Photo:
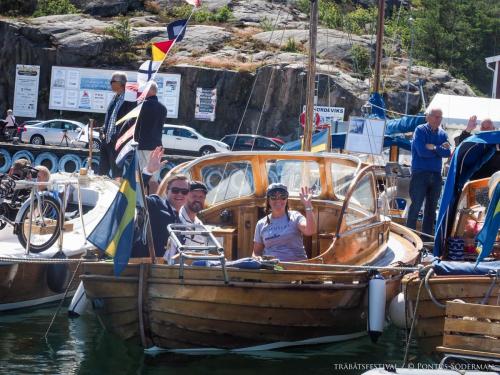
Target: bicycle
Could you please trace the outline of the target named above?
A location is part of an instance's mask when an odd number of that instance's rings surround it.
[[[3,230],[8,224],[14,228],[13,232],[17,237],[21,245],[26,249],[29,238],[29,251],[36,253],[42,252],[50,247],[56,242],[59,237],[62,225],[61,208],[61,203],[58,197],[47,191],[41,191],[38,187],[43,185],[28,178],[36,179],[38,170],[30,166],[25,166],[22,171],[28,179],[26,180],[21,180],[7,174],[0,174],[0,230]]]

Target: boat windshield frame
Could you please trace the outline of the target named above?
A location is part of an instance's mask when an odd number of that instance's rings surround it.
[[[332,153],[293,152],[271,151],[260,151],[254,152],[244,151],[211,154],[201,157],[173,168],[167,175],[181,173],[188,175],[192,179],[206,182],[206,170],[211,166],[219,168],[219,179],[231,179],[236,168],[244,172],[239,174],[238,181],[246,180],[251,183],[238,191],[242,194],[229,194],[215,198],[207,199],[207,208],[230,200],[248,197],[263,198],[270,181],[268,166],[270,162],[285,161],[295,162],[300,161],[316,163],[317,167],[316,177],[320,182],[314,194],[314,199],[337,201],[343,201],[345,196],[336,193],[334,178],[332,171],[334,165],[347,166],[353,170],[352,176],[347,176],[348,180],[343,182],[350,186],[359,172],[365,165],[359,158],[353,155]],[[162,182],[158,191],[160,196],[165,195],[165,187]],[[290,197],[298,197],[298,192],[296,187],[290,191]],[[248,174],[252,174],[252,179],[247,178]],[[209,196],[213,187],[209,186]],[[234,169],[230,172],[226,171],[230,168]],[[232,182],[228,180],[227,185]]]

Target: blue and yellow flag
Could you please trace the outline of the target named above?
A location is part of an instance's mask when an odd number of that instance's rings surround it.
[[[500,183],[498,183],[495,189],[487,210],[485,221],[483,227],[477,237],[479,244],[478,250],[480,251],[476,264],[491,254],[492,249],[500,227]]]
[[[329,134],[328,130],[323,130],[312,135],[312,146],[311,151],[314,152],[328,151],[328,138]],[[281,151],[297,151],[301,150],[302,146],[303,138],[295,141],[289,142],[282,146]]]
[[[114,272],[117,276],[121,273],[128,263],[132,250],[134,230],[134,221],[136,205],[137,186],[136,181],[136,156],[134,151],[133,156],[125,166],[125,171],[121,185],[119,190],[108,210],[88,237],[88,241],[94,245],[101,251],[114,258]]]

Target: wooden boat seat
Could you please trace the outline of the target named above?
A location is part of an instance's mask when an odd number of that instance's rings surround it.
[[[483,357],[500,359],[500,306],[452,302],[448,301],[446,304],[446,316],[444,326],[443,345],[436,348],[439,352],[479,357]]]

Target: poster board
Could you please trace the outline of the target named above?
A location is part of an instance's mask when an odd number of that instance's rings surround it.
[[[361,153],[378,155],[382,154],[385,130],[385,120],[356,117],[350,117],[347,133],[345,148],[347,151]]]
[[[320,118],[320,124],[330,124],[331,126],[335,125],[336,121],[340,122],[344,120],[345,108],[341,107],[320,106],[314,105],[314,113],[318,114]],[[307,108],[304,104],[303,109],[304,114]]]
[[[18,65],[16,67],[15,85],[14,94],[13,112],[15,116],[31,118],[36,118],[37,114],[38,91],[39,87],[40,66],[36,65]]]
[[[101,113],[105,113],[108,106],[114,95],[112,91],[109,83],[114,70],[95,69],[72,67],[53,66],[52,68],[49,103],[49,109],[56,110]],[[174,74],[158,73],[155,78],[158,87],[158,91],[157,95],[159,100],[167,109],[167,118],[178,118],[181,74]],[[133,71],[125,71],[128,77],[129,83],[136,83],[137,72]]]
[[[215,116],[217,97],[217,88],[212,89],[202,88],[198,87],[196,90],[195,119],[215,121]]]

